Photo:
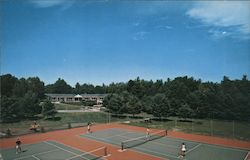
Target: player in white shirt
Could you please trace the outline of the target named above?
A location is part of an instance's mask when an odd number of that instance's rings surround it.
[[[87,131],[87,133],[92,133],[90,128],[91,124],[92,123],[88,122]]]
[[[149,138],[150,136],[150,131],[149,127],[147,127],[146,134],[146,138]]]
[[[181,148],[181,156],[184,157],[185,157],[186,149],[187,151],[185,143],[182,143]]]

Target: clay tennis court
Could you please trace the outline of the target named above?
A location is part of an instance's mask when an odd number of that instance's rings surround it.
[[[93,133],[89,134],[86,133],[87,127],[79,128],[43,133],[32,134],[19,137],[23,143],[22,148],[23,152],[18,154],[15,153],[15,142],[16,138],[1,139],[1,158],[5,160],[44,160],[51,159],[55,160],[60,159],[71,160],[88,160],[92,159],[121,160],[156,160],[160,159],[173,160],[181,159],[180,154],[180,145],[184,142],[187,147],[186,160],[207,160],[211,159],[222,160],[249,160],[250,156],[249,152],[250,148],[250,142],[236,140],[232,140],[215,137],[196,135],[177,132],[167,132],[160,130],[151,130],[152,139],[149,140],[145,139],[145,128],[118,124],[112,123],[114,124],[103,124],[92,126]]]

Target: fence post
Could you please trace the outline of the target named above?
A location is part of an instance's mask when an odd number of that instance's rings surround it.
[[[213,135],[213,120],[210,119],[210,133],[212,137]]]
[[[192,124],[192,133],[194,129],[193,128],[193,118],[191,124],[192,122],[191,126]]]
[[[108,112],[106,115],[106,125],[108,122]]]
[[[111,120],[111,113],[109,111],[109,124]]]
[[[107,114],[107,119],[106,120],[109,125],[110,122],[110,114],[111,114],[109,110]]]
[[[177,126],[177,118],[175,116],[175,129]]]
[[[235,123],[233,119],[233,138],[235,138]]]

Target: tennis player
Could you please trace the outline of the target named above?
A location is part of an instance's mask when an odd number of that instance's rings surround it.
[[[87,133],[91,133],[91,127],[90,129],[91,124],[92,123],[88,122],[87,131]]]
[[[17,154],[22,151],[21,148],[21,143],[22,143],[19,138],[17,138],[16,143],[16,154]]]
[[[186,149],[187,151],[185,143],[182,143],[181,148],[181,156],[184,157],[185,157]]]
[[[149,127],[147,127],[146,134],[146,135],[147,140],[150,136],[150,131]]]

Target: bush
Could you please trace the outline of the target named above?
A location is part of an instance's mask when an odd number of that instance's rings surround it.
[[[42,125],[41,127],[41,132],[44,133],[45,133],[45,129]]]
[[[96,101],[82,101],[82,105],[87,106],[91,106],[96,105]]]
[[[198,121],[194,123],[197,123],[195,124],[201,125],[204,123],[200,121]]]
[[[71,123],[68,123],[68,129],[71,129],[72,128]]]
[[[127,116],[126,115],[112,114],[111,117],[123,119],[127,118]]]
[[[45,120],[52,121],[59,121],[63,118],[56,116],[58,117],[51,117],[45,118]]]
[[[6,131],[6,136],[8,137],[12,136],[11,130],[8,128]]]
[[[166,118],[159,118],[153,117],[155,118],[151,118],[151,120],[156,121],[164,122],[173,121],[173,120]]]

